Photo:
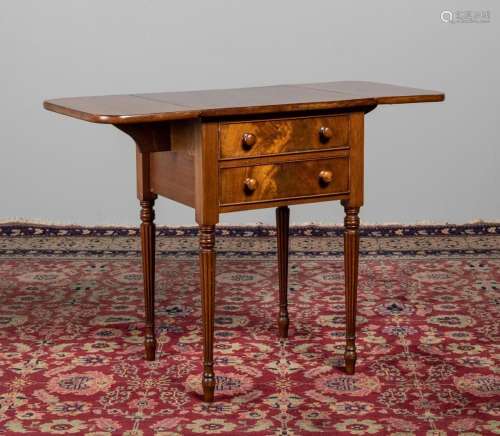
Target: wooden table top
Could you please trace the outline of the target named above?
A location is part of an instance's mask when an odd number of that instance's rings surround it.
[[[118,95],[65,98],[44,101],[44,107],[48,110],[76,118],[96,123],[119,124],[164,121],[205,117],[248,115],[281,112],[339,109],[352,107],[373,106],[380,104],[394,104],[443,101],[445,96],[442,92],[372,82],[356,81],[341,81],[294,85],[283,85],[234,89]]]

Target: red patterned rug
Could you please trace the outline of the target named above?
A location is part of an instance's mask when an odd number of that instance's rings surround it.
[[[358,360],[356,376],[343,374],[344,323],[342,245],[340,228],[301,227],[293,229],[290,265],[290,339],[280,342],[276,335],[277,277],[273,228],[223,228],[218,230],[216,338],[216,402],[210,406],[200,401],[201,347],[200,308],[195,229],[159,229],[157,275],[158,360],[154,362],[144,362],[142,342],[142,292],[138,237],[135,229],[91,229],[0,225],[0,434],[158,435],[237,434],[290,436],[314,434],[365,435],[467,435],[500,434],[499,314],[500,250],[500,227],[486,224],[455,227],[375,227],[363,229],[359,287]]]

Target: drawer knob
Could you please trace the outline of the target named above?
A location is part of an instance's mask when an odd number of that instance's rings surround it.
[[[322,170],[319,174],[319,179],[321,184],[326,185],[330,184],[331,183],[333,179],[333,175],[331,171],[327,170]]]
[[[250,133],[244,133],[242,137],[242,143],[245,149],[251,149],[252,147],[256,142],[256,137],[254,134]]]
[[[253,178],[246,178],[244,181],[244,188],[247,193],[251,193],[255,191],[257,187],[257,180]]]
[[[333,137],[333,132],[331,128],[327,127],[321,127],[319,131],[320,139],[325,142],[326,142],[331,138]]]

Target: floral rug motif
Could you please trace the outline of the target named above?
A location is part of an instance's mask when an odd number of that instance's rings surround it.
[[[46,434],[164,436],[210,434],[233,435],[424,435],[428,436],[500,434],[500,343],[499,339],[500,227],[490,223],[464,226],[368,227],[362,230],[358,309],[358,360],[354,377],[343,373],[344,325],[343,269],[341,227],[309,227],[292,228],[289,280],[290,339],[277,339],[277,271],[275,229],[267,227],[217,229],[216,341],[215,348],[217,384],[214,404],[202,403],[200,382],[202,350],[196,228],[159,228],[156,289],[158,350],[156,362],[143,361],[143,311],[141,267],[137,229],[59,227],[0,225],[0,434]]]

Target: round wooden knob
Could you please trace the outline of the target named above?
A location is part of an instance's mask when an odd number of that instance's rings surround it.
[[[255,191],[257,187],[257,180],[253,178],[246,178],[244,181],[244,186],[246,192],[251,193]]]
[[[331,128],[327,127],[321,127],[319,131],[320,136],[321,140],[326,142],[327,141],[331,138],[333,137],[333,132]]]
[[[250,133],[244,133],[242,137],[242,142],[243,146],[247,149],[250,149],[256,142],[256,137],[254,134]]]
[[[331,171],[327,170],[322,170],[319,174],[319,179],[322,184],[327,185],[331,183],[333,179],[333,175]]]

